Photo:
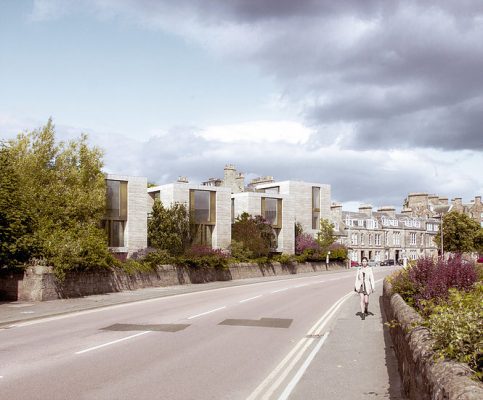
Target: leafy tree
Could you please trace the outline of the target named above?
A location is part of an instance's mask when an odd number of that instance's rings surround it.
[[[70,268],[94,268],[112,265],[112,256],[108,253],[106,233],[98,226],[105,213],[105,179],[102,169],[102,152],[96,148],[89,148],[86,135],[67,143],[56,143],[54,123],[50,119],[45,126],[37,130],[19,135],[8,143],[11,163],[22,200],[19,211],[28,217],[29,259],[42,259],[45,263],[53,266],[56,273],[60,278]]]
[[[331,252],[329,256],[330,260],[335,260],[340,262],[345,261],[348,257],[348,250],[346,246],[342,244],[338,243],[332,243],[329,247],[329,251]]]
[[[475,239],[479,232],[480,228],[479,224],[471,218],[464,214],[457,211],[451,211],[443,217],[443,245],[445,251],[460,253],[467,252],[471,252],[475,250]],[[438,232],[435,237],[435,242],[440,246],[441,241],[440,232]]]
[[[0,149],[0,266],[11,266],[28,261],[30,254],[30,249],[31,241],[29,238],[32,232],[32,222],[25,204],[22,192],[19,187],[19,178],[15,169],[9,148],[2,143]]]
[[[336,242],[336,238],[334,235],[334,226],[331,222],[326,219],[320,219],[320,229],[317,235],[317,241],[323,251],[327,251],[332,243]]]
[[[179,255],[183,254],[190,244],[191,232],[189,212],[184,204],[175,203],[171,208],[165,208],[157,198],[154,203],[151,215],[148,221],[148,239],[150,246],[154,247],[160,250],[165,250],[171,255]]]
[[[305,252],[314,254],[320,252],[320,246],[319,244],[312,235],[305,233],[296,236],[295,249],[295,253],[299,255]]]
[[[243,243],[243,247],[251,252],[254,257],[261,257],[268,256],[269,254],[276,245],[276,238],[272,227],[262,216],[258,215],[254,217],[245,212],[237,218],[232,226],[232,240]]]
[[[474,241],[474,245],[475,249],[479,254],[483,254],[483,228],[480,227],[476,234],[475,233]]]

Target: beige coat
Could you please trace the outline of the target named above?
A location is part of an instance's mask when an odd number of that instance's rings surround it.
[[[365,284],[368,295],[369,294],[375,291],[375,283],[374,278],[373,271],[372,267],[359,267],[357,270],[355,282],[355,290],[358,291],[363,282],[363,271],[365,274]]]

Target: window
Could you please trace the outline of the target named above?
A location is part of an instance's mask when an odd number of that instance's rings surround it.
[[[400,232],[393,232],[393,245],[400,245]]]
[[[319,229],[320,219],[320,187],[312,187],[312,229]]]
[[[216,220],[216,191],[196,190],[190,190],[190,212],[193,212],[195,224],[215,224]]]
[[[271,198],[262,198],[262,214],[265,219],[272,225],[278,224],[277,223],[277,199]]]
[[[410,245],[416,245],[416,233],[412,232],[410,234]]]
[[[231,201],[231,219],[232,225],[235,221],[235,199],[232,198]]]
[[[360,235],[360,244],[363,245],[364,245],[364,236],[362,232]]]
[[[385,238],[385,245],[388,246],[389,244],[389,239],[388,232],[384,232]]]
[[[353,233],[351,236],[351,244],[353,245],[357,245],[358,239],[357,241],[358,237],[357,233]]]
[[[369,234],[368,237],[368,245],[371,246],[372,246],[372,234]]]
[[[127,218],[127,181],[106,180],[106,214],[104,219],[102,225],[106,232],[108,237],[108,247],[124,247],[124,234]]]
[[[380,246],[381,244],[381,234],[375,234],[375,244],[376,246]]]

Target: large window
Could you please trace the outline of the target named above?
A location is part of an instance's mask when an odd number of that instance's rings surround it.
[[[320,227],[320,187],[312,187],[312,229],[319,229]]]
[[[194,219],[194,243],[208,246],[212,246],[212,237],[214,226],[216,222],[216,191],[198,190],[190,190],[190,212]]]
[[[282,216],[282,199],[263,197],[261,200],[261,214],[273,227],[277,227],[281,228],[282,222],[281,218]]]
[[[190,190],[190,210],[193,214],[195,224],[214,224],[216,221],[216,192],[212,191],[198,190]]]
[[[102,224],[108,235],[108,247],[124,247],[124,234],[127,218],[127,181],[106,180],[106,214]]]

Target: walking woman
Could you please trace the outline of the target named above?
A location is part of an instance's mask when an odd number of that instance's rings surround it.
[[[375,291],[375,285],[373,272],[372,267],[368,266],[368,261],[367,257],[363,257],[361,261],[362,261],[362,266],[358,268],[355,281],[355,286],[354,290],[360,294],[361,318],[365,321],[365,317],[368,313],[369,295]]]

